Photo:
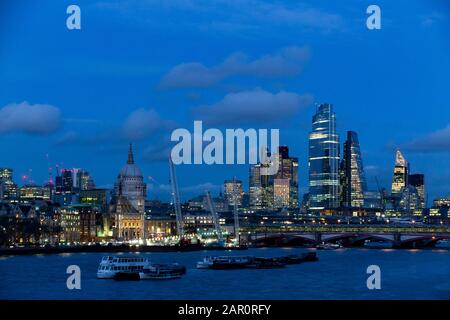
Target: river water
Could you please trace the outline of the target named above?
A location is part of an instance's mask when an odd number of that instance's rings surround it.
[[[268,257],[300,253],[307,249],[289,248],[260,248],[236,252],[222,252],[205,251],[170,253],[135,253],[141,255],[149,255],[154,262],[179,262],[187,266],[187,274],[180,279],[157,281],[120,281],[96,279],[96,270],[103,254],[95,253],[85,253],[50,255],[37,255],[0,257],[0,299],[180,299],[450,299],[450,251],[441,249],[425,250],[361,249],[340,249],[331,251],[318,251],[319,261],[287,266],[281,269],[243,270],[200,270],[195,268],[196,262],[208,255],[251,255]],[[81,290],[68,290],[66,284],[67,276],[66,269],[69,265],[78,265],[81,270]],[[381,270],[381,290],[367,290],[367,269],[368,265],[378,265]]]

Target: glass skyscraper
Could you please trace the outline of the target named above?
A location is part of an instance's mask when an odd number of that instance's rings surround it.
[[[358,137],[357,133],[352,131],[347,131],[347,139],[344,144],[343,153],[343,158],[341,164],[341,203],[343,207],[364,207],[364,193],[366,190],[366,182]]]
[[[408,187],[409,164],[399,149],[398,151],[397,149],[396,154],[394,172],[392,182],[392,187],[391,191],[394,196],[399,195],[403,192],[404,188]]]
[[[408,180],[409,178],[409,184],[414,187],[416,188],[419,198],[419,209],[424,209],[426,204],[425,191],[424,175],[422,174],[410,174]]]
[[[336,131],[336,117],[331,104],[321,104],[317,106],[316,114],[312,117],[312,130],[309,136],[309,157],[308,161],[309,173],[309,209],[314,210],[331,209],[339,207],[339,163],[340,159],[339,150],[339,137]]]

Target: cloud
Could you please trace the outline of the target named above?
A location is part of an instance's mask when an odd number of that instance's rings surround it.
[[[98,130],[97,132],[85,130],[81,132],[74,130],[70,130],[61,135],[57,141],[57,144],[77,144],[118,143],[134,141],[135,142],[155,136],[159,137],[175,126],[173,121],[162,119],[160,115],[153,109],[147,109],[141,108],[133,111],[126,117],[122,124],[108,125],[108,127]],[[98,122],[94,121],[86,121],[82,123],[94,125],[97,130]]]
[[[163,30],[167,32],[196,32],[234,34],[244,37],[250,35],[256,36],[277,34],[281,29],[285,30],[289,27],[299,31],[317,30],[326,32],[343,29],[344,19],[340,15],[309,6],[301,2],[284,3],[279,1],[245,0],[236,1],[222,0],[173,0],[169,1],[151,0],[126,0],[113,3],[104,1],[96,3],[95,7],[103,13],[108,10],[110,18],[114,13],[121,19],[125,19],[127,23],[142,25],[149,29]],[[278,33],[279,37],[284,35]]]
[[[171,121],[163,120],[155,110],[151,109],[147,110],[143,108],[141,108],[134,111],[129,115],[125,121],[122,126],[122,130],[124,138],[134,141],[141,140],[147,138],[151,135],[160,130],[169,129],[173,124]]]
[[[27,102],[23,102],[18,104],[15,103],[9,104],[0,109],[0,134],[5,133],[21,132],[29,134],[44,135],[50,134],[56,131],[61,126],[61,113],[59,109],[51,105],[43,104],[36,104],[32,105]]]
[[[450,124],[443,129],[441,129],[429,134],[418,138],[404,145],[402,148],[411,152],[427,153],[431,153],[446,152],[450,151]]]
[[[169,138],[168,137],[164,137],[159,139],[146,148],[144,149],[143,156],[143,160],[151,162],[155,162],[166,161],[167,163],[171,150],[171,142]]]
[[[445,20],[446,18],[446,16],[438,12],[435,11],[430,14],[426,16],[422,16],[421,19],[421,26],[426,27],[430,27],[435,25],[440,22]]]
[[[314,99],[309,95],[301,95],[294,93],[283,91],[274,94],[258,88],[253,90],[227,94],[222,100],[212,105],[196,107],[193,111],[197,119],[202,120],[210,124],[225,124],[229,123],[238,124],[259,123],[257,124],[268,123],[272,123],[284,119],[288,119],[301,110],[312,104]]]
[[[294,76],[300,73],[305,64],[310,59],[310,50],[306,47],[300,47],[292,46],[284,48],[279,52],[273,55],[266,55],[254,60],[250,60],[247,55],[238,52],[231,55],[221,63],[212,67],[208,67],[198,62],[182,63],[172,68],[168,73],[164,75],[159,85],[161,89],[169,89],[195,87],[207,87],[215,84],[226,78],[234,76],[247,76],[271,78],[277,77]]]

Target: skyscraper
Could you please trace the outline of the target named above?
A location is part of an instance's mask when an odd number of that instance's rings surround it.
[[[224,183],[224,196],[226,204],[230,207],[234,207],[235,201],[237,206],[242,206],[242,198],[243,194],[242,189],[242,180],[232,179],[230,180],[225,180]]]
[[[409,182],[409,184],[414,187],[417,191],[419,198],[419,209],[424,209],[426,204],[425,194],[425,190],[424,175],[422,174],[412,174],[408,176]]]
[[[18,188],[16,184],[14,183],[13,178],[13,170],[9,168],[0,168],[0,200],[12,200],[18,197]]]
[[[358,137],[357,133],[352,131],[347,131],[347,139],[344,144],[343,153],[343,158],[341,162],[341,203],[343,207],[364,207],[364,193],[366,190],[366,182]]]
[[[286,207],[297,208],[298,206],[298,158],[289,156],[289,150],[288,146],[280,146],[278,151],[279,161],[279,168],[277,173],[274,177],[274,201],[275,207],[280,207],[279,203],[279,199],[277,200],[275,199],[276,195],[275,188],[277,184],[278,186],[277,191],[283,190],[284,192],[288,192],[287,198],[283,198],[287,201]],[[280,181],[281,180],[288,180],[288,187],[287,190],[284,186],[286,182]],[[278,204],[275,203],[278,201]]]
[[[399,149],[397,149],[396,154],[394,171],[392,183],[392,187],[391,191],[394,196],[400,195],[403,191],[408,185],[409,164]]]
[[[264,209],[276,207],[276,208],[287,207],[294,208],[298,207],[298,158],[289,156],[289,150],[287,146],[280,146],[277,153],[273,156],[278,157],[279,163],[278,171],[273,175],[261,175],[261,168],[269,165],[259,163],[250,167],[250,207],[256,209]]]
[[[253,209],[260,209],[262,206],[262,189],[260,173],[261,169],[261,164],[250,165],[249,189],[249,197],[250,207]]]
[[[316,113],[312,119],[312,130],[309,135],[309,159],[308,163],[309,171],[309,210],[316,210],[337,208],[339,205],[339,162],[340,158],[339,151],[339,137],[336,131],[336,117],[331,104],[320,104],[317,108]]]

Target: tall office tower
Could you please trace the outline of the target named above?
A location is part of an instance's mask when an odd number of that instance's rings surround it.
[[[14,183],[13,178],[13,170],[9,168],[0,168],[0,200],[12,200],[17,198],[18,194],[18,188],[16,184]]]
[[[243,195],[242,186],[242,180],[232,179],[230,180],[225,180],[224,183],[224,196],[226,204],[230,207],[233,207],[235,203],[240,207],[242,206],[242,199]]]
[[[262,189],[260,173],[261,171],[261,166],[260,164],[250,165],[249,189],[249,198],[250,208],[255,209],[261,209],[262,207]]]
[[[280,178],[282,179],[275,178],[274,181],[273,191],[274,193],[274,207],[277,208],[285,208],[290,206],[290,179],[286,179]]]
[[[93,189],[95,188],[95,184],[92,178],[88,172],[84,170],[81,170],[77,172],[76,185],[77,189],[80,190],[88,190]]]
[[[262,174],[263,169],[268,169],[271,163],[267,162],[265,163],[260,163],[250,166],[250,179],[249,183],[250,203],[250,207],[254,209],[267,209],[273,207],[273,175]]]
[[[402,154],[399,149],[396,152],[396,157],[395,162],[394,173],[392,183],[392,187],[391,191],[394,196],[400,196],[403,191],[408,185],[409,164]]]
[[[341,162],[341,205],[348,208],[353,207],[364,207],[364,193],[366,190],[366,182],[358,137],[357,133],[352,131],[347,131],[347,139],[344,144],[343,153],[343,158]]]
[[[280,146],[278,151],[279,167],[278,172],[275,174],[273,182],[274,184],[274,203],[275,207],[281,207],[276,202],[275,198],[276,180],[288,180],[288,189],[281,187],[286,183],[284,182],[278,181],[279,185],[278,186],[277,191],[283,190],[288,192],[287,197],[287,203],[285,207],[298,208],[298,158],[289,156],[289,148],[286,146]]]
[[[309,197],[310,210],[314,210],[331,209],[339,207],[339,162],[340,158],[339,151],[339,137],[336,131],[336,117],[331,104],[320,104],[317,108],[316,114],[312,117],[312,130],[309,135],[309,159],[308,163],[309,169]]]
[[[59,195],[62,194],[68,194],[73,192],[74,191],[74,187],[73,170],[69,169],[62,169],[59,174],[55,179],[55,194]]]
[[[409,185],[414,186],[417,191],[419,198],[419,209],[424,209],[426,205],[425,190],[424,175],[422,174],[412,174],[408,176],[409,184]]]

